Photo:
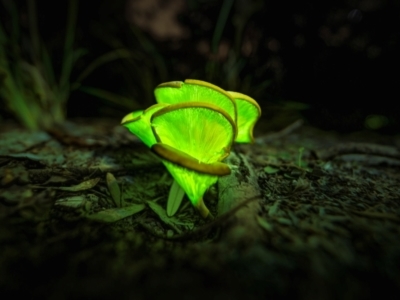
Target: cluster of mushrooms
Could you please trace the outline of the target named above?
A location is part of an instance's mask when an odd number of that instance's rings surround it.
[[[248,96],[241,93],[226,91],[210,83],[198,80],[187,79],[183,82],[177,81],[163,83],[157,86],[154,92],[157,103],[145,110],[132,112],[123,118],[121,124],[143,141],[162,161],[172,176],[185,192],[193,205],[205,219],[210,214],[203,200],[203,195],[209,187],[217,182],[219,176],[229,175],[231,171],[229,166],[221,161],[229,155],[233,142],[244,143],[253,143],[253,127],[261,115],[261,109],[255,100]]]

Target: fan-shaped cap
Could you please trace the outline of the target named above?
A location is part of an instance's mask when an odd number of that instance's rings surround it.
[[[160,157],[167,168],[176,181],[184,190],[195,207],[199,210],[203,217],[206,217],[209,213],[202,199],[204,192],[222,176],[230,173],[229,166],[221,162],[229,153],[233,141],[244,143],[253,142],[253,128],[261,113],[261,109],[255,100],[248,96],[237,92],[228,92],[210,83],[198,80],[187,79],[183,82],[176,81],[160,84],[154,91],[158,104],[152,106],[144,111],[136,111],[125,116],[121,123],[137,136]]]
[[[235,141],[239,143],[252,143],[254,140],[253,133],[253,129],[255,124],[261,115],[261,109],[257,102],[252,98],[244,94],[229,91],[228,93],[232,96],[236,104],[237,112],[237,122],[236,122],[238,133]]]
[[[201,102],[210,103],[215,105],[226,111],[235,123],[237,117],[235,103],[232,97],[224,90],[210,83],[204,81],[188,79],[183,82],[179,81],[174,81],[160,84],[154,91],[156,99],[158,103],[165,103],[174,104],[186,102]]]
[[[164,103],[160,103],[152,106],[143,111],[143,110],[133,112],[128,114],[122,119],[121,124],[128,129],[131,133],[135,135],[145,143],[149,147],[156,143],[156,139],[155,138],[150,124],[150,120],[153,114],[164,107],[169,105]]]
[[[218,176],[229,174],[230,170],[228,166],[220,162],[223,159],[229,154],[231,145],[235,136],[236,127],[230,116],[223,110],[213,104],[197,102],[187,102],[167,106],[154,113],[151,120],[154,135],[158,143],[153,145],[152,150],[160,156],[173,177],[185,191],[192,203],[196,206],[209,186],[217,181]]]

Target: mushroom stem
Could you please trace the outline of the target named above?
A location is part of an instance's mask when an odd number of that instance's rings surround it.
[[[206,206],[203,200],[203,198],[200,198],[196,207],[202,217],[205,218],[205,219],[210,217],[213,218],[212,214],[210,213],[208,208]]]

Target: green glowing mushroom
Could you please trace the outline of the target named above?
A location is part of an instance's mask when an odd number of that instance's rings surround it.
[[[151,124],[157,143],[152,146],[152,150],[159,156],[173,177],[186,193],[192,203],[204,218],[210,214],[203,200],[203,196],[206,190],[218,180],[218,176],[230,174],[229,166],[221,162],[228,155],[236,134],[236,126],[232,118],[218,106],[209,103],[199,102],[187,102],[167,106],[154,113],[151,118]]]
[[[179,81],[168,82],[160,84],[154,91],[156,99],[158,103],[167,103],[172,104],[188,102],[202,102],[211,103],[218,106],[227,112],[236,123],[238,130],[238,134],[235,141],[239,143],[251,143],[254,141],[253,134],[253,129],[255,124],[261,115],[261,110],[257,102],[252,98],[244,94],[233,92],[228,92],[208,82],[198,80],[188,79],[183,82]]]
[[[219,107],[223,110],[236,122],[237,116],[235,103],[231,95],[224,90],[210,83],[203,81],[191,79],[186,79],[184,82],[178,81],[163,83],[157,86],[154,92],[158,103],[165,103],[174,104],[186,102],[199,102],[210,103]]]
[[[254,126],[257,121],[261,115],[261,109],[257,102],[252,98],[244,94],[229,91],[228,93],[232,96],[236,104],[237,112],[237,123],[236,123],[238,131],[237,136],[235,141],[239,143],[254,143],[253,130]]]
[[[136,111],[131,113],[127,115],[122,119],[121,124],[128,129],[131,133],[135,135],[141,140],[149,147],[156,143],[156,140],[152,131],[150,121],[152,114],[165,107],[169,105],[160,103],[152,106],[143,111],[143,110]]]
[[[203,202],[203,196],[206,190],[218,180],[218,176],[230,174],[230,167],[221,161],[229,155],[231,146],[234,141],[241,143],[250,143],[254,141],[253,134],[253,128],[261,113],[261,109],[255,100],[248,96],[237,92],[227,92],[210,83],[198,80],[187,79],[183,82],[177,81],[160,84],[154,91],[156,99],[158,103],[143,111],[139,111],[128,114],[122,119],[122,124],[138,137],[160,157],[170,173],[203,217],[208,217],[209,211]]]

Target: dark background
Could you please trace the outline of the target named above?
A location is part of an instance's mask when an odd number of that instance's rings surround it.
[[[82,86],[71,93],[67,108],[67,117],[110,117],[119,119],[131,110],[147,107],[154,103],[153,88],[161,82],[191,78],[209,81],[226,89],[246,93],[255,98],[262,106],[264,116],[271,118],[285,110],[295,111],[309,123],[320,128],[345,132],[368,129],[384,133],[398,133],[400,128],[398,102],[400,35],[400,1],[378,0],[293,1],[228,0],[224,1],[204,0],[105,0],[101,1],[79,1],[75,47],[85,49],[85,54],[76,62],[71,78],[72,83],[88,65],[103,54],[120,48],[130,54],[99,66],[82,81]],[[61,64],[68,1],[37,1],[40,34],[52,57],[56,73]],[[18,1],[19,21],[23,29],[28,31],[25,1]],[[112,93],[113,97],[97,97],[86,91],[85,87],[95,88]],[[11,21],[11,17],[1,8],[1,22],[6,27]],[[3,119],[12,118],[11,114],[1,105],[0,113]],[[221,36],[216,35],[216,28],[221,28]],[[221,21],[225,12],[227,17],[225,22]],[[375,120],[375,126],[365,120]]]

